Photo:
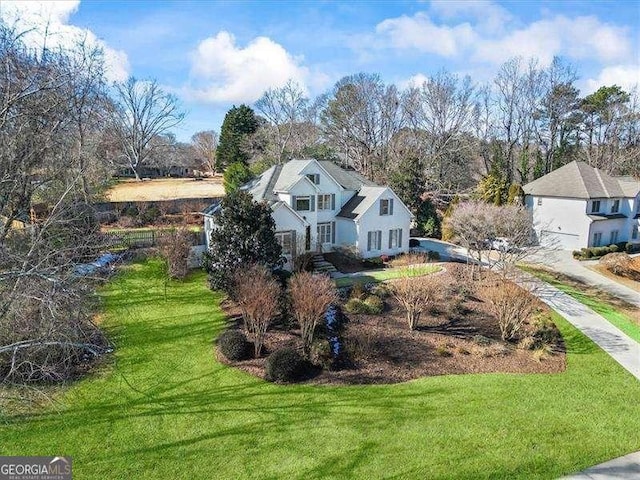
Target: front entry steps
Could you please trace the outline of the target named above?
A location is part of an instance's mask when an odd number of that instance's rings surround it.
[[[312,260],[314,273],[326,273],[330,275],[338,271],[337,270],[334,265],[327,261],[322,254],[315,254]]]

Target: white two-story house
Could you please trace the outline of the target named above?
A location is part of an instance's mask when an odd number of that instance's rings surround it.
[[[395,255],[408,251],[410,226],[413,215],[394,192],[388,187],[376,185],[354,171],[343,169],[331,161],[304,160],[292,160],[282,165],[273,166],[258,177],[242,187],[258,202],[266,202],[270,205],[276,226],[276,235],[282,246],[283,254],[289,262],[294,255],[306,252],[328,252],[337,247],[349,247],[365,259],[382,255]],[[213,205],[204,211],[206,239],[208,243],[219,206]]]
[[[541,245],[570,250],[576,250],[584,247],[605,246],[620,243],[640,243],[640,181],[631,177],[614,177],[583,162],[574,161],[524,186],[526,205],[532,210],[535,232]]]

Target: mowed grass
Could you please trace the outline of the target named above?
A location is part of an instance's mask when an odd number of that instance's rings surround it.
[[[533,478],[550,479],[640,449],[640,383],[565,321],[555,318],[568,347],[568,365],[565,373],[550,375],[488,374],[432,377],[398,385],[329,387],[301,385],[281,386],[270,384],[219,363],[213,356],[212,341],[226,323],[218,304],[220,297],[207,289],[204,274],[196,273],[183,283],[170,283],[165,298],[161,264],[154,260],[131,266],[104,289],[105,311],[103,325],[117,346],[112,362],[58,396],[55,405],[24,416],[6,417],[0,425],[0,444],[3,455],[71,455],[77,479],[207,479],[428,478],[432,479]]]
[[[373,271],[354,276],[337,278],[335,281],[336,286],[340,287],[352,285],[356,283],[377,283],[398,278],[405,276],[412,277],[427,275],[440,271],[442,267],[438,265],[415,265],[417,266],[391,268]]]
[[[552,285],[561,291],[569,295],[590,308],[599,314],[634,340],[640,343],[640,325],[627,315],[617,306],[604,298],[604,294],[599,295],[589,288],[581,289],[562,280],[550,272],[544,269],[527,266],[520,266],[523,270],[534,275],[544,281]]]

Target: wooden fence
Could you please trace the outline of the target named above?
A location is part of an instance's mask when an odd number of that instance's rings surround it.
[[[108,248],[136,248],[153,247],[158,245],[164,239],[173,233],[169,230],[143,230],[139,231],[133,230],[121,230],[119,231],[110,231],[103,234]],[[190,231],[191,246],[197,246],[206,244],[204,231]]]

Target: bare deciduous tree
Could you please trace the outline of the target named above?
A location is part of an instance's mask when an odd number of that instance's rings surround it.
[[[290,291],[293,314],[300,326],[304,352],[308,354],[310,350],[316,327],[323,317],[328,307],[337,300],[337,294],[335,286],[330,278],[324,275],[316,275],[306,272],[301,272],[294,275],[290,281]]]
[[[407,323],[410,330],[416,330],[422,313],[432,305],[442,291],[443,283],[440,276],[436,274],[432,274],[420,276],[412,276],[408,273],[400,278],[387,283],[392,294],[404,308],[406,313]]]
[[[232,298],[241,309],[245,328],[253,339],[255,356],[259,356],[263,346],[266,333],[271,322],[278,313],[280,308],[279,301],[281,290],[280,286],[269,270],[263,266],[255,264],[237,271],[233,276],[233,291]]]
[[[191,247],[191,235],[188,229],[184,227],[181,227],[164,234],[159,243],[160,249],[167,264],[167,273],[170,278],[179,279],[185,278],[188,272],[188,259]]]
[[[536,307],[536,300],[530,293],[517,285],[509,281],[503,281],[485,289],[488,302],[500,328],[502,340],[511,340],[515,338],[521,330],[523,325],[528,322]]]
[[[216,173],[216,152],[218,141],[218,133],[212,130],[207,131],[202,131],[198,132],[191,137],[191,142],[193,147],[201,159],[206,170],[208,172],[212,174]]]
[[[175,97],[163,91],[155,80],[149,81],[139,81],[132,77],[125,82],[115,85],[116,103],[111,113],[111,122],[112,132],[120,146],[116,162],[124,160],[125,164],[132,170],[137,180],[140,180],[139,170],[160,144],[154,142],[182,122],[184,118],[184,113],[180,111]]]

